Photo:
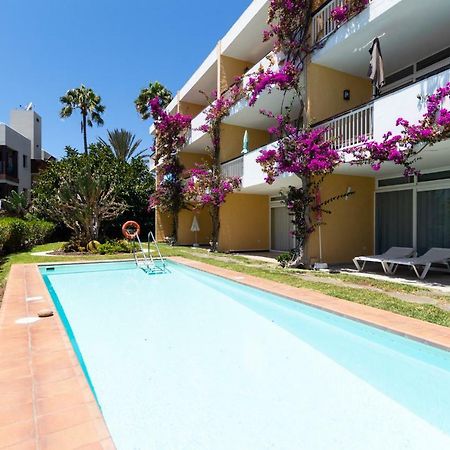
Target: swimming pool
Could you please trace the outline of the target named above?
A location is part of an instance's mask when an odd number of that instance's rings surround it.
[[[150,275],[128,262],[50,266],[41,267],[41,272],[67,330],[118,449],[219,450],[414,449],[450,449],[450,353],[370,326],[171,262],[168,274]]]

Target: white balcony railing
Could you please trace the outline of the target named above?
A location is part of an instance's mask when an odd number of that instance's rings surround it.
[[[332,19],[331,15],[331,11],[337,7],[345,5],[345,0],[333,0],[327,4],[322,8],[313,16],[312,23],[312,35],[313,43],[319,42],[321,40],[327,37],[337,29],[338,25],[335,20]]]
[[[229,177],[237,177],[242,178],[244,170],[244,157],[242,156],[230,161],[222,164],[221,166],[221,170],[223,175]]]
[[[322,8],[313,16],[312,21],[312,37],[313,43],[316,43],[327,37],[337,30],[339,24],[332,18],[331,13],[335,8],[344,6],[347,2],[344,0],[333,0]],[[373,0],[369,0],[370,3]]]
[[[333,141],[335,149],[340,150],[355,146],[362,143],[362,136],[371,141],[374,136],[374,128],[373,124],[374,112],[374,105],[371,103],[360,108],[352,110],[333,119],[327,122],[320,124],[319,127],[326,129],[325,134],[325,139]]]

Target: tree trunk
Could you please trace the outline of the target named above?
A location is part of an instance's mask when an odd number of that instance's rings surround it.
[[[311,212],[311,204],[310,197],[311,181],[310,177],[300,176],[299,177],[302,183],[303,197],[304,200],[299,208],[294,211],[294,222],[296,227],[294,232],[296,240],[293,260],[287,265],[290,267],[301,267],[310,268],[310,261],[308,251],[308,243],[312,228],[310,216]],[[298,188],[290,188],[293,189],[300,189]]]
[[[82,128],[83,126],[83,131],[84,147],[84,151],[86,155],[88,154],[87,135],[87,114],[83,112],[82,115],[83,123]]]
[[[210,251],[213,252],[217,252],[218,250],[218,244],[220,228],[220,208],[217,206],[211,206],[210,209],[210,214],[212,222],[212,232],[210,246]]]
[[[174,212],[173,214],[172,212],[172,234],[171,232],[172,245],[176,244],[178,240],[178,227],[179,219],[178,212]]]

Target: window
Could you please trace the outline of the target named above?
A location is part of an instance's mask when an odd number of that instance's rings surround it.
[[[391,247],[396,246],[411,247],[413,244],[413,190],[398,190],[400,191],[380,192],[376,194],[376,253],[381,254]]]
[[[23,155],[23,168],[26,168],[27,166],[27,156],[25,155]]]
[[[446,248],[450,247],[450,235],[448,231],[450,226],[450,189],[436,189],[438,190],[422,191],[417,193],[417,249],[420,255],[432,247],[439,247]]]
[[[414,182],[414,178],[415,177],[412,176],[408,177],[398,177],[386,179],[382,179],[378,180],[378,187],[383,187],[399,185],[412,183]]]

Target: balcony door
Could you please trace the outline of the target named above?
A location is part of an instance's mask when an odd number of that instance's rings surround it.
[[[271,250],[276,251],[288,251],[292,249],[294,245],[293,238],[291,233],[292,227],[292,220],[288,212],[288,209],[284,206],[271,207]]]
[[[444,188],[417,192],[417,250],[420,255],[433,247],[450,248],[450,188]]]
[[[408,247],[413,247],[413,189],[384,192],[378,192],[376,195],[376,253],[379,254],[384,252],[393,246]]]

